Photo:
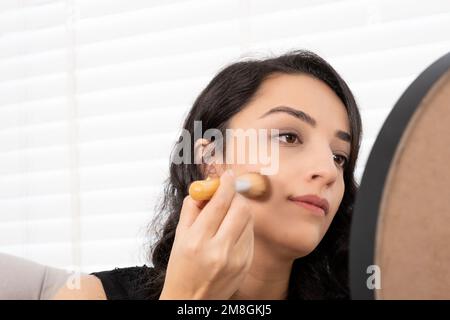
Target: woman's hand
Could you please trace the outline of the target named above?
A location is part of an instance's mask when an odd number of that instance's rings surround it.
[[[253,220],[246,198],[236,193],[234,189],[234,178],[231,171],[227,171],[220,177],[220,186],[209,202],[203,207],[202,203],[197,202],[188,195],[184,200],[166,273],[165,283],[161,294],[160,299],[228,299],[236,292],[250,267],[253,257],[254,238],[253,229]]]

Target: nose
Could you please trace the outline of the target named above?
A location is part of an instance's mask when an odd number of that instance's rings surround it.
[[[324,185],[331,186],[336,180],[338,176],[338,167],[334,160],[334,156],[332,151],[328,149],[324,149],[320,150],[316,149],[316,150],[312,152],[309,158],[307,170],[307,179],[310,181],[315,181]]]

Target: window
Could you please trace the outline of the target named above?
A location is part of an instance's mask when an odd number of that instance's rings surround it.
[[[147,263],[145,250],[146,228],[153,215],[156,201],[168,169],[170,149],[175,140],[183,119],[198,93],[222,66],[243,57],[263,56],[303,48],[315,51],[329,61],[349,83],[360,105],[364,123],[364,136],[356,178],[361,177],[368,154],[378,131],[399,96],[416,76],[433,61],[450,49],[450,2],[446,0],[385,0],[319,1],[229,0],[204,1],[108,0],[5,0],[0,2],[0,250],[60,268],[80,268],[84,273]]]

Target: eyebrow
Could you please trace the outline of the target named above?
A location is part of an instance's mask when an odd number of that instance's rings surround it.
[[[278,106],[273,108],[266,112],[261,116],[258,118],[260,119],[274,113],[286,113],[299,119],[305,122],[311,126],[316,128],[317,122],[313,117],[312,117],[308,114],[300,110],[287,106]],[[351,142],[351,138],[350,134],[346,132],[341,130],[337,130],[335,134],[335,137],[339,138],[339,139],[349,143]]]

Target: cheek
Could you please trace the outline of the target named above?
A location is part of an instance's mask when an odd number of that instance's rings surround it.
[[[234,169],[236,173],[253,172],[258,172],[267,175],[273,175],[278,173],[281,160],[279,156],[279,149],[277,144],[273,144],[268,130],[263,128],[239,128],[239,130],[231,128],[227,132],[226,153],[223,159],[228,166]]]

